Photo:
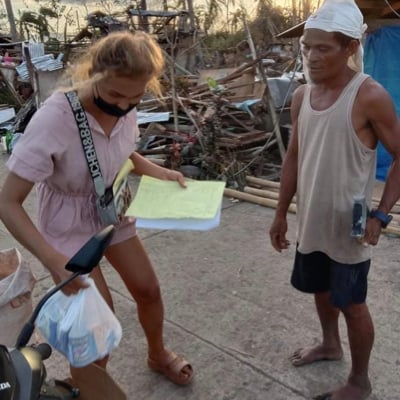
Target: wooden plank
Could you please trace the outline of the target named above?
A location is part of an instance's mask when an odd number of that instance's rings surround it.
[[[395,1],[397,2],[392,2],[390,3],[391,7],[385,7],[382,11],[380,16],[383,17],[385,17],[392,14],[394,9],[397,13],[400,9],[400,1]]]
[[[22,99],[15,89],[13,85],[4,75],[2,70],[0,68],[0,80],[3,80],[7,88],[14,98],[19,105],[22,106],[24,102],[23,101]]]

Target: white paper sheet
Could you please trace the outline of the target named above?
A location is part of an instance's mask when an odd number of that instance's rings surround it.
[[[213,219],[195,219],[191,218],[175,219],[156,219],[136,218],[136,226],[139,228],[151,229],[170,230],[194,230],[205,231],[210,230],[219,226],[221,213],[221,207]]]

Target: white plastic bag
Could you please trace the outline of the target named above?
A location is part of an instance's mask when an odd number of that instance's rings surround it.
[[[0,343],[9,347],[14,346],[17,338],[23,326],[30,316],[33,308],[32,303],[32,291],[35,283],[35,279],[30,268],[22,258],[20,253],[15,247],[10,249],[0,250]]]
[[[120,323],[99,292],[91,278],[87,278],[88,288],[80,290],[76,295],[66,296],[60,291],[54,294],[44,305],[38,316],[36,324],[42,334],[51,346],[67,357],[71,365],[78,368],[86,366],[95,361],[105,357],[119,344],[122,336],[122,331]]]

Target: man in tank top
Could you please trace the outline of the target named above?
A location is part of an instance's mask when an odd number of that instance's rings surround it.
[[[299,366],[322,360],[339,360],[344,356],[339,335],[338,314],[343,313],[347,326],[352,365],[347,382],[342,386],[315,398],[337,400],[365,400],[371,395],[372,388],[368,373],[369,360],[374,338],[374,328],[366,302],[367,282],[372,246],[377,245],[382,228],[390,221],[388,214],[400,196],[400,125],[392,100],[386,90],[370,77],[362,73],[362,50],[360,42],[364,32],[363,16],[353,0],[326,0],[322,6],[307,20],[301,42],[305,74],[309,83],[298,88],[293,97],[291,109],[292,121],[292,134],[282,169],[278,207],[270,231],[271,244],[279,252],[288,248],[286,215],[292,198],[296,193],[298,226],[296,253],[291,281],[292,285],[300,291],[314,294],[316,306],[322,329],[322,343],[316,346],[300,348],[291,357],[292,365]],[[365,237],[361,240],[351,237],[353,196],[363,195],[370,206],[375,177],[376,150],[379,139],[393,157],[393,162],[388,174],[383,194],[377,210],[367,219]]]

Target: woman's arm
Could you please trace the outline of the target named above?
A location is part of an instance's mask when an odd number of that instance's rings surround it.
[[[23,202],[31,191],[34,184],[26,180],[11,172],[10,172],[5,181],[2,189],[0,193],[0,217],[4,224],[17,241],[39,259],[44,266],[49,270],[56,284],[68,277],[71,273],[64,268],[69,259],[50,246],[40,233],[23,207]],[[76,292],[81,288],[87,286],[79,279],[75,279],[72,283],[65,287],[64,294],[71,294]]]
[[[178,171],[168,169],[157,165],[148,160],[137,152],[134,152],[130,157],[134,165],[133,173],[140,176],[145,175],[164,180],[177,181],[181,187],[186,187],[185,179],[182,173]]]

